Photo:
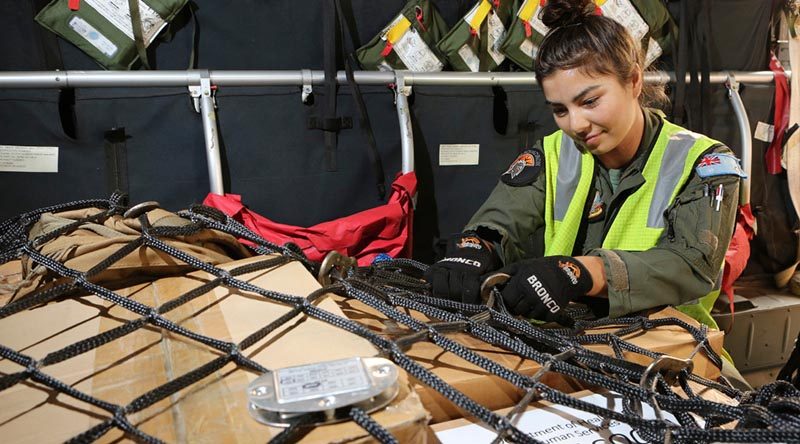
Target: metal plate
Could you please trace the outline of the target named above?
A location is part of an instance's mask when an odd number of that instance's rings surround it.
[[[284,427],[301,420],[319,424],[341,421],[349,418],[348,414],[351,406],[357,406],[367,411],[377,410],[392,401],[398,392],[398,371],[396,366],[388,359],[371,357],[366,358],[356,357],[285,368],[266,372],[248,385],[249,412],[257,421],[270,425]]]

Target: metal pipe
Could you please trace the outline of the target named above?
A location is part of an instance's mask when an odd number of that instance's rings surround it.
[[[406,173],[414,171],[414,149],[413,132],[408,104],[408,96],[411,92],[411,87],[406,85],[405,80],[405,74],[401,72],[397,72],[395,82],[395,99],[401,137],[402,172]]]
[[[166,87],[198,85],[202,70],[180,71],[20,71],[0,72],[0,88],[51,88],[74,87]],[[406,86],[425,85],[458,86],[531,85],[536,84],[534,73],[486,73],[440,72],[425,73],[404,71]],[[302,70],[284,71],[254,71],[210,71],[211,83],[218,86],[274,86],[303,85]],[[356,83],[367,85],[383,85],[391,83],[395,80],[395,72],[355,71],[354,76]],[[740,72],[732,72],[740,83],[771,83],[775,75],[770,71]],[[676,80],[674,72],[662,72],[645,73],[645,80],[649,82],[665,83]],[[715,72],[710,75],[711,83],[721,84],[727,82],[728,72]],[[313,84],[324,84],[324,71],[311,71]],[[345,72],[337,72],[337,81],[341,84],[347,84]],[[787,70],[787,76],[791,77],[791,72]]]
[[[221,160],[214,99],[212,95],[211,83],[209,75],[207,71],[200,79],[200,95],[199,99],[200,105],[199,110],[201,114],[205,141],[206,153],[210,187],[210,192],[221,195],[225,194],[222,173]]]
[[[739,200],[741,205],[749,204],[750,200],[750,188],[752,168],[752,134],[748,116],[739,92],[739,81],[738,77],[731,73],[726,84],[728,91],[728,95],[735,112],[739,128],[742,149],[741,156],[742,166],[747,176],[741,180]]]

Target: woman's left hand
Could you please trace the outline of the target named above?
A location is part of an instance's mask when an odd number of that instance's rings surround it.
[[[548,321],[556,321],[563,316],[562,310],[573,300],[590,292],[593,288],[593,279],[588,269],[578,259],[568,256],[551,256],[542,258],[521,261],[502,268],[499,272],[509,274],[511,278],[501,293],[506,306],[512,314]]]

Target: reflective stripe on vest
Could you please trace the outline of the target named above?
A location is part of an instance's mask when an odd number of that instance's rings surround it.
[[[625,200],[618,212],[603,242],[603,248],[633,251],[642,251],[654,247],[666,227],[664,212],[674,201],[679,191],[687,181],[699,157],[717,142],[704,136],[691,132],[671,123],[664,121],[660,134],[642,171],[645,183]]]
[[[571,255],[574,245],[576,235],[579,229],[594,170],[594,160],[592,155],[587,152],[582,152],[575,144],[573,140],[560,130],[544,138],[543,142],[545,157],[546,180],[545,229],[545,256],[558,255]]]

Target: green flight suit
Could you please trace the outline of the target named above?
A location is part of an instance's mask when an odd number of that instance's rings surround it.
[[[604,227],[612,222],[616,212],[629,195],[645,182],[641,172],[661,127],[662,117],[652,110],[644,109],[644,134],[636,155],[629,165],[621,170],[610,171],[597,162],[594,178],[573,255],[599,256],[603,261],[608,284],[608,315],[613,317],[665,305],[677,306],[694,300],[711,292],[718,280],[728,241],[732,236],[738,200],[739,176],[732,174],[702,178],[693,170],[686,184],[666,211],[666,228],[654,248],[639,252],[603,249]],[[464,230],[476,230],[480,236],[495,243],[501,258],[506,264],[527,258],[540,257],[544,250],[545,176],[546,163],[533,183],[513,187],[501,181],[468,223]],[[602,204],[602,211],[589,217],[592,201],[597,193]],[[719,211],[715,210],[713,194],[721,184],[724,191]],[[708,152],[731,153],[725,145],[717,144],[709,148]],[[616,189],[612,189],[612,175],[620,177]],[[541,150],[541,141],[534,147]]]

